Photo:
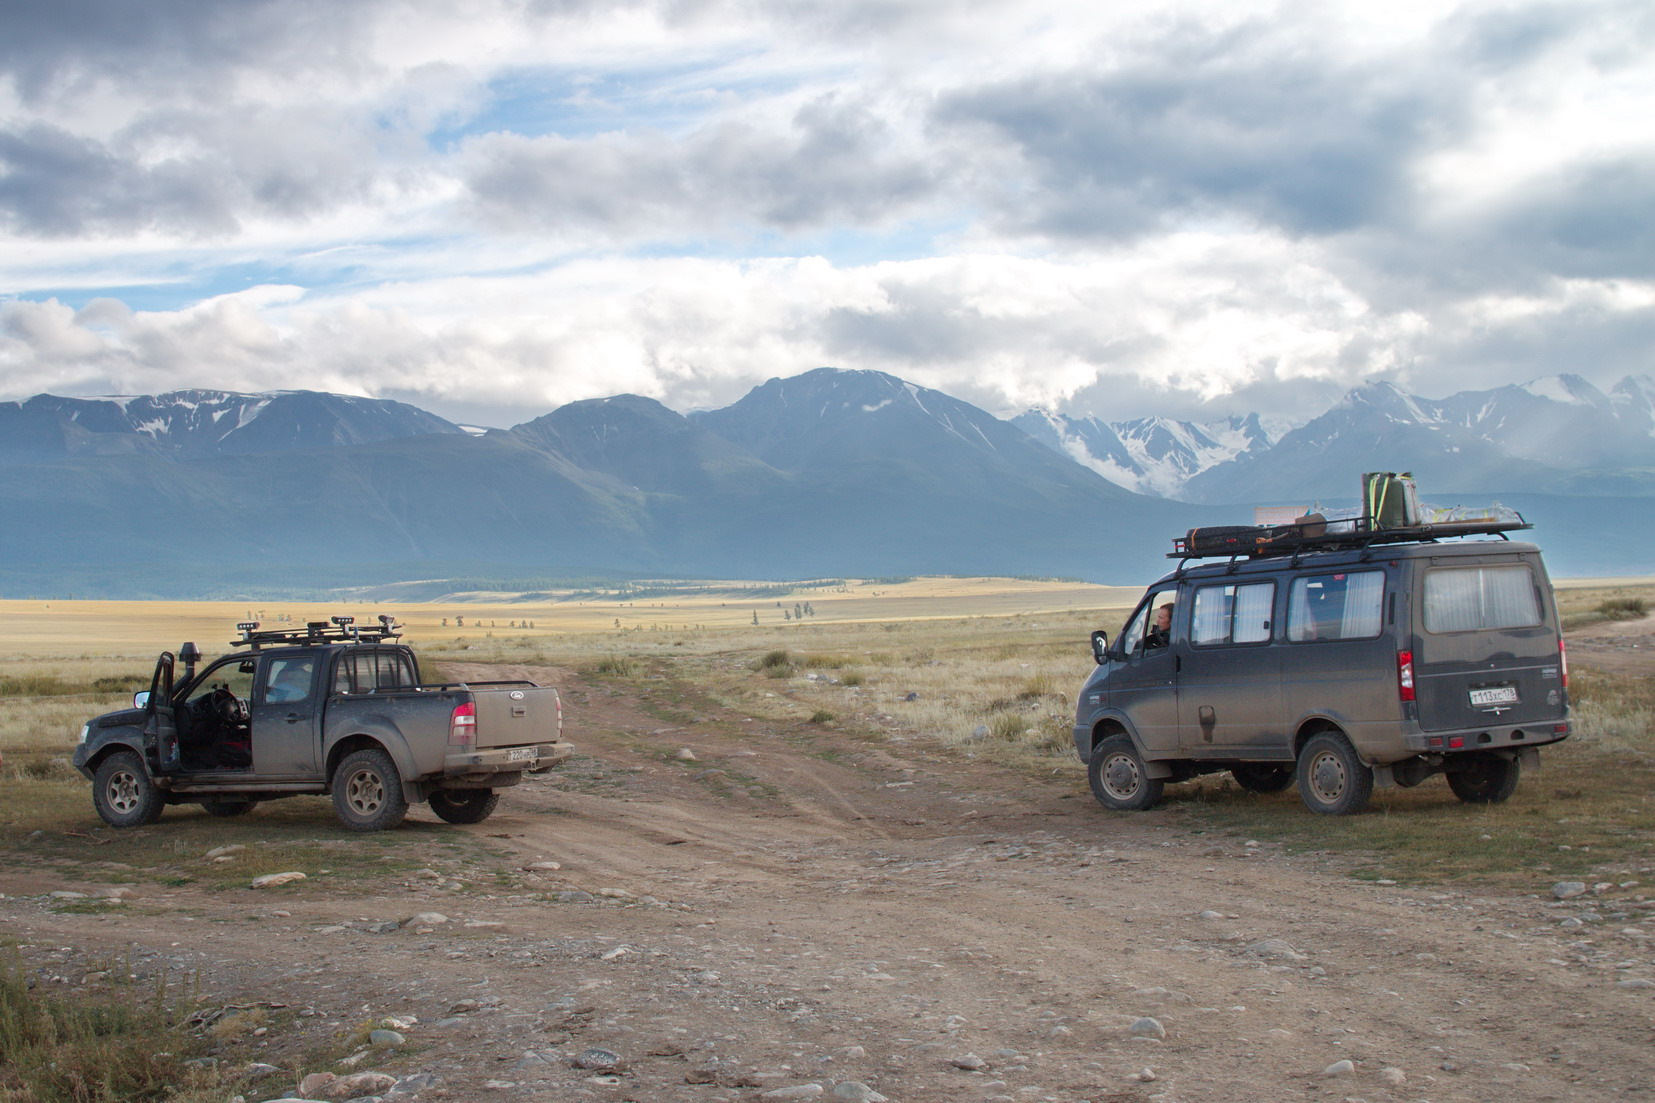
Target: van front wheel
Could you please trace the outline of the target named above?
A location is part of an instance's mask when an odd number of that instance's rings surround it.
[[[1346,815],[1358,813],[1367,805],[1373,786],[1373,769],[1363,764],[1343,732],[1327,731],[1313,737],[1301,751],[1297,768],[1298,786],[1303,803],[1314,812],[1333,815]]]
[[[1162,779],[1150,777],[1146,765],[1129,737],[1123,733],[1110,736],[1094,747],[1088,765],[1088,779],[1094,796],[1104,807],[1114,810],[1145,810],[1160,802],[1164,784]]]
[[[1462,802],[1477,804],[1498,803],[1507,800],[1514,792],[1520,779],[1520,766],[1518,761],[1493,754],[1479,754],[1468,763],[1465,768],[1449,772],[1445,775],[1451,789]]]

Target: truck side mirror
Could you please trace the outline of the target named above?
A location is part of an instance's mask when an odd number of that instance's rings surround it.
[[[143,709],[147,708],[151,694],[149,690],[143,690],[135,693],[133,697],[133,707],[137,709]]]
[[[1102,630],[1095,630],[1090,634],[1090,639],[1094,660],[1097,665],[1102,665],[1107,661],[1108,639],[1107,633]]]

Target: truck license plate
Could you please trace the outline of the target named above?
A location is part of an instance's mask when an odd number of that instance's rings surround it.
[[[524,747],[514,748],[509,751],[507,761],[520,761],[534,759],[538,758],[538,748],[532,747]]]
[[[1476,688],[1469,690],[1470,705],[1477,706],[1511,704],[1518,702],[1518,695],[1516,687],[1507,685]]]

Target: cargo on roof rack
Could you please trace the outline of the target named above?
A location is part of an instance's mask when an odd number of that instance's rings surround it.
[[[262,629],[259,621],[239,622],[236,627],[243,634],[241,639],[230,641],[232,646],[248,646],[255,651],[265,645],[305,646],[344,642],[353,643],[378,643],[388,639],[400,639],[399,627],[392,616],[380,614],[376,625],[357,627],[352,616],[332,616],[329,621],[308,621],[302,628]]]
[[[1534,527],[1513,511],[1510,518],[1469,519],[1376,528],[1367,516],[1331,521],[1315,513],[1289,524],[1196,528],[1173,540],[1174,548],[1166,557],[1182,560],[1221,557],[1256,558],[1297,554],[1310,551],[1356,548],[1382,544],[1423,543],[1442,539],[1492,534],[1508,540],[1508,533]]]

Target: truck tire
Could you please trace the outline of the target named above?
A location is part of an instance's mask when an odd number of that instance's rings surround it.
[[[1245,763],[1232,768],[1231,773],[1237,784],[1245,790],[1257,793],[1276,793],[1288,788],[1295,780],[1294,770],[1291,766],[1268,763]]]
[[[238,801],[232,800],[210,800],[201,802],[203,809],[209,814],[216,817],[226,818],[240,816],[248,813],[258,806],[259,802],[255,800]]]
[[[1467,764],[1469,768],[1448,772],[1446,776],[1449,786],[1460,801],[1475,804],[1499,803],[1507,800],[1514,792],[1520,779],[1520,765],[1518,761],[1493,754],[1478,754]]]
[[[433,812],[446,822],[453,824],[475,824],[483,821],[493,813],[499,801],[499,795],[492,790],[480,789],[462,790],[440,790],[433,793],[428,802]]]
[[[1158,803],[1162,795],[1164,780],[1150,777],[1145,763],[1128,735],[1119,733],[1102,740],[1093,750],[1088,763],[1088,780],[1095,798],[1107,809],[1128,811],[1149,809]]]
[[[150,824],[159,819],[165,807],[164,797],[154,784],[143,762],[135,752],[121,751],[109,756],[100,763],[94,775],[93,801],[96,811],[105,822],[114,827],[123,828]]]
[[[407,806],[398,770],[388,754],[376,747],[351,752],[339,764],[332,782],[332,798],[336,814],[347,829],[362,832],[387,830],[398,826],[406,816]]]
[[[1314,812],[1332,815],[1350,815],[1361,811],[1367,804],[1373,788],[1373,770],[1361,761],[1349,741],[1341,731],[1323,731],[1308,741],[1299,756],[1297,770],[1298,786],[1303,803]]]

